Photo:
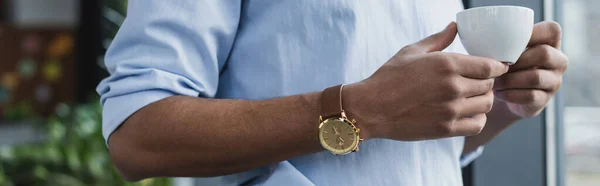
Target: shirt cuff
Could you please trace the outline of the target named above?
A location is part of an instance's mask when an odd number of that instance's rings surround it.
[[[103,128],[102,132],[108,146],[109,136],[130,116],[137,111],[147,105],[156,101],[175,95],[174,93],[166,90],[161,90],[158,89],[154,90],[147,90],[123,95],[107,98],[103,105]]]
[[[472,162],[477,158],[483,153],[484,147],[482,146],[480,146],[475,150],[466,154],[463,154],[460,158],[460,166],[463,168],[470,164]]]

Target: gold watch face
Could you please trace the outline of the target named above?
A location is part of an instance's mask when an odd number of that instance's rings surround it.
[[[342,118],[331,118],[320,123],[319,130],[319,138],[322,146],[334,154],[346,154],[356,150],[359,141],[359,137],[358,133],[353,126],[349,120]]]

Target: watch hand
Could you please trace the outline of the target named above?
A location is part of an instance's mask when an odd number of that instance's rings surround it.
[[[345,142],[342,137],[338,137],[338,138],[341,142]]]
[[[334,125],[333,128],[335,135],[339,135],[339,131],[338,130]]]

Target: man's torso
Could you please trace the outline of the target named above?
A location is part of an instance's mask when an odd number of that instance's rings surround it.
[[[243,2],[242,14],[237,35],[226,65],[220,76],[216,98],[263,99],[318,91],[337,84],[357,82],[369,76],[398,51],[402,47],[442,30],[447,24],[455,19],[455,13],[463,9],[459,0],[379,0],[375,1],[343,0],[320,0],[286,1],[254,0]],[[230,184],[234,185],[244,183],[270,185],[433,185],[462,185],[459,161],[464,141],[462,137],[412,142],[404,142],[379,139],[367,141],[361,144],[361,151],[343,156],[335,156],[325,151],[292,159],[288,161],[247,172],[213,179],[222,184]],[[446,51],[464,53],[462,45],[457,41]]]

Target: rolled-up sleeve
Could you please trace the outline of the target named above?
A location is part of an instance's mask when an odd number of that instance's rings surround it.
[[[158,0],[129,0],[127,17],[107,52],[105,59],[105,64],[110,75],[98,85],[97,91],[101,98],[101,103],[103,107],[103,134],[107,142],[110,134],[114,131],[131,115],[141,108],[153,102],[175,95],[214,97],[217,92],[219,72],[223,67],[234,41],[240,16],[241,0],[178,0],[174,1]]]

